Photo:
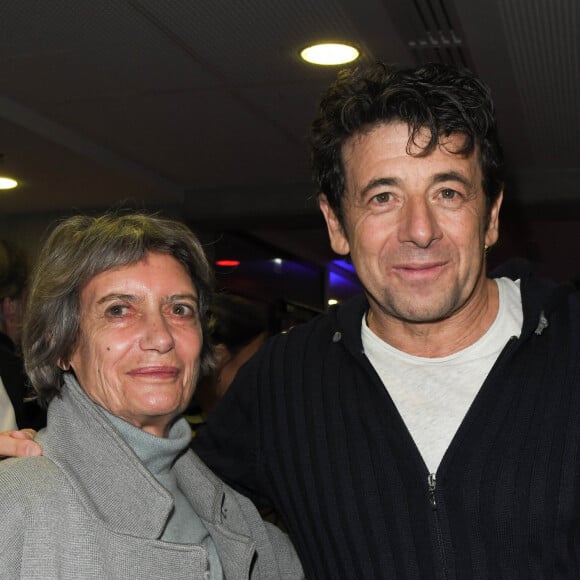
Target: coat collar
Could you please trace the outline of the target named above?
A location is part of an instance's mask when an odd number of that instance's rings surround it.
[[[251,538],[246,522],[240,514],[239,507],[232,494],[225,493],[225,484],[190,450],[178,459],[175,466],[179,487],[189,500],[196,512],[204,522],[216,546],[225,577],[234,580],[248,578],[256,547],[255,543]]]
[[[105,526],[119,533],[157,540],[161,536],[173,507],[173,498],[144,466],[107,419],[83,391],[71,373],[67,373],[61,394],[50,403],[48,414],[48,428],[37,437],[46,456],[63,470],[88,511],[100,519]],[[233,508],[231,517],[224,518],[225,505],[234,501],[225,492],[225,484],[210,471],[192,451],[188,450],[176,461],[176,470],[179,486],[207,527],[215,542],[227,577],[244,579],[239,570],[250,567],[255,547],[244,519]]]

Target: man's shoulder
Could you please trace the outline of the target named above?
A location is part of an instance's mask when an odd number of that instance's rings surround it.
[[[570,281],[558,281],[542,274],[537,265],[522,259],[514,259],[491,271],[491,278],[506,278],[518,282],[521,293],[521,301],[524,317],[522,336],[542,335],[545,328],[549,327],[563,340],[576,343],[580,338],[580,334],[576,330],[580,322],[580,293],[577,286]],[[565,329],[571,330],[566,334],[562,334]]]
[[[309,338],[314,339],[318,337],[325,340],[332,340],[337,332],[342,333],[352,331],[356,334],[360,334],[360,325],[362,317],[367,307],[367,303],[366,298],[362,295],[358,295],[342,303],[331,307],[326,311],[321,313],[309,321],[295,326],[286,332],[278,334],[274,338],[274,342],[279,342],[283,343],[290,342],[302,341]]]

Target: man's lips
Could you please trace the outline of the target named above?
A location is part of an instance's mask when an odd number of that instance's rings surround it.
[[[446,264],[445,260],[436,262],[422,263],[410,263],[398,264],[392,267],[394,271],[403,275],[411,276],[415,277],[430,276],[439,274]]]
[[[172,379],[178,376],[180,371],[177,367],[169,366],[155,366],[138,367],[128,372],[128,375],[137,378],[149,378]]]

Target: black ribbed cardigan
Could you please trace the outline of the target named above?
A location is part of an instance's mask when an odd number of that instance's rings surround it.
[[[433,484],[419,452],[387,392],[363,352],[359,328],[367,304],[362,296],[286,334],[274,337],[241,372],[223,402],[194,441],[194,450],[222,477],[258,502],[266,497],[284,517],[309,579],[414,579],[479,580],[580,579],[580,297],[575,291],[524,275],[521,285],[524,313],[523,333],[507,343],[445,454]]]

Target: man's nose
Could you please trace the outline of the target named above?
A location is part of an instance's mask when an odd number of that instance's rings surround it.
[[[413,199],[411,198],[406,200],[405,204],[401,210],[401,217],[399,225],[399,241],[404,242],[410,242],[421,248],[426,248],[435,240],[441,238],[441,231],[439,226],[435,209],[429,205],[428,201],[424,199]]]

